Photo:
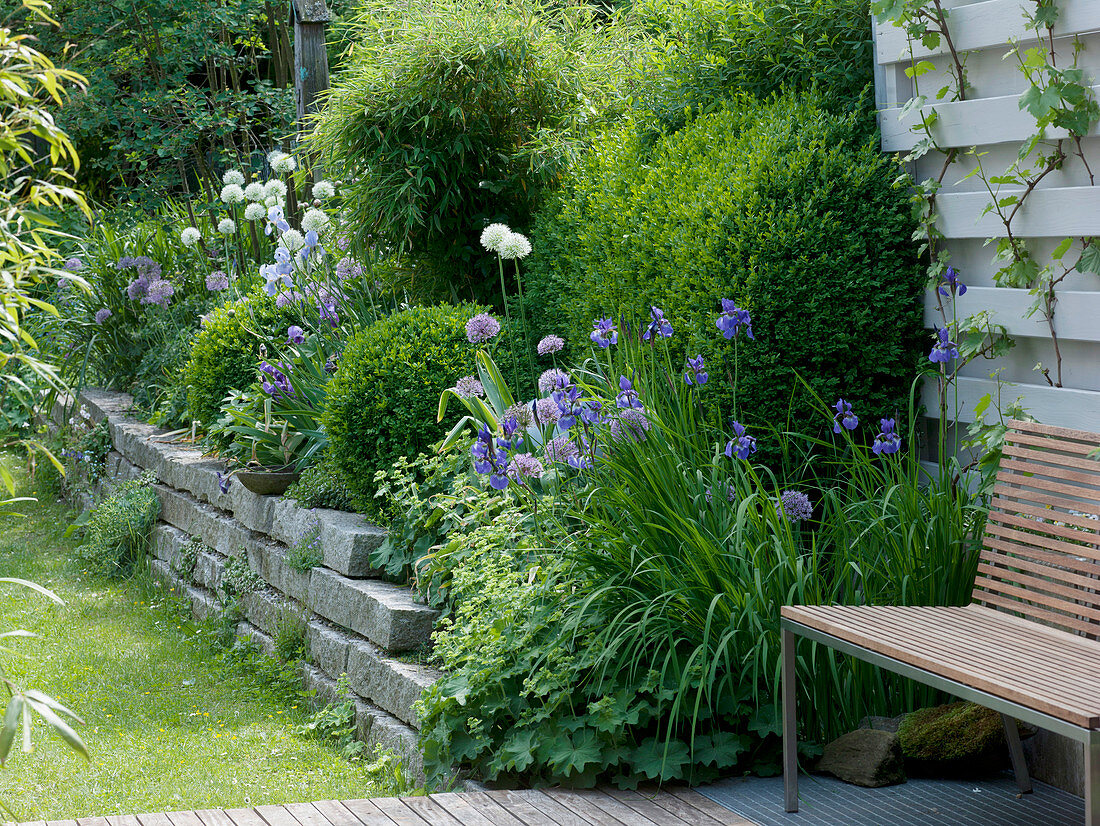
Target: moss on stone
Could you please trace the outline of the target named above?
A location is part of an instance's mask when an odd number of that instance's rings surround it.
[[[999,713],[973,703],[959,702],[919,710],[905,716],[899,728],[899,739],[903,754],[907,759],[923,761],[967,761],[1005,748],[1003,726]]]

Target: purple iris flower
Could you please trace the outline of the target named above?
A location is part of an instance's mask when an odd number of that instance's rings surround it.
[[[708,379],[708,375],[705,371],[704,360],[701,354],[693,358],[687,358],[687,364],[690,372],[685,372],[684,377],[685,382],[689,385],[695,384],[701,386],[707,383]]]
[[[939,287],[939,293],[944,296],[955,295],[961,296],[965,294],[967,290],[966,285],[959,281],[959,277],[957,272],[954,268],[949,266],[945,274],[941,275],[944,284]]]
[[[732,458],[735,456],[739,459],[746,460],[757,451],[757,441],[755,437],[747,435],[746,430],[738,421],[732,421],[732,428],[735,438],[728,442],[725,449],[725,456]]]
[[[291,366],[281,363],[276,367],[263,360],[260,365],[260,370],[270,378],[261,381],[261,386],[264,392],[276,399],[283,397],[292,397],[296,394],[290,382],[288,377],[283,371],[291,372]]]
[[[313,230],[306,231],[304,239],[304,245],[300,253],[300,257],[303,262],[307,260],[312,252],[316,249],[322,256],[326,252],[320,244],[317,232]]]
[[[665,319],[663,311],[654,306],[651,309],[651,321],[646,331],[643,336],[643,340],[649,341],[654,334],[666,338],[673,336],[673,329],[671,323]]]
[[[474,460],[475,470],[480,474],[488,474],[490,478],[490,486],[497,490],[504,490],[508,485],[508,473],[509,461],[507,457],[498,453],[492,434],[486,427],[479,431],[477,440],[471,448],[471,454]]]
[[[937,341],[928,356],[930,362],[946,364],[953,360],[958,359],[960,355],[956,344],[951,340],[949,331],[945,328],[940,328],[937,332]]]
[[[519,422],[515,416],[507,416],[502,423],[503,438],[498,440],[499,447],[504,450],[519,450],[525,442],[522,436],[516,432],[520,430]]]
[[[627,379],[626,375],[621,375],[619,381],[620,392],[616,395],[616,406],[621,409],[642,408],[643,406],[640,400],[639,395],[633,388],[631,381]]]
[[[232,474],[226,474],[224,475],[220,472],[216,472],[216,476],[218,481],[218,485],[220,490],[223,494],[228,493],[230,483],[232,478]]]
[[[601,423],[603,418],[601,413],[602,409],[602,402],[592,399],[583,403],[579,414],[583,423],[590,426],[595,426]]]
[[[278,247],[274,253],[274,257],[276,262],[275,271],[281,275],[290,275],[293,271],[293,266],[290,252],[284,247]]]
[[[287,334],[288,338],[286,343],[301,344],[304,342],[305,338],[304,330],[299,326],[293,325],[288,327]]]
[[[833,418],[834,424],[833,432],[840,435],[842,427],[850,431],[854,430],[858,425],[859,419],[853,412],[851,404],[840,397],[832,408],[836,411]]]
[[[612,345],[617,344],[618,338],[618,333],[615,324],[611,318],[597,319],[593,324],[594,330],[590,335],[590,339],[600,348],[605,349]]]
[[[744,328],[745,334],[750,340],[754,340],[751,317],[748,311],[737,307],[734,301],[727,299],[721,299],[722,311],[716,320],[716,325],[726,339],[732,339]]]
[[[880,420],[880,431],[876,436],[872,448],[873,453],[877,455],[890,454],[897,453],[901,447],[901,440],[900,436],[896,431],[896,424],[894,418],[887,419],[885,418]]]
[[[268,223],[265,228],[265,234],[271,235],[276,228],[280,233],[288,231],[291,227],[286,220],[282,208],[273,205],[268,212]]]
[[[581,408],[579,401],[582,393],[573,385],[563,389],[555,391],[551,396],[558,406],[561,416],[558,420],[558,426],[563,430],[569,430],[576,422],[576,417]]]

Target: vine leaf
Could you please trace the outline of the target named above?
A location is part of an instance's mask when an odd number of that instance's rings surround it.
[[[1100,274],[1100,248],[1097,244],[1095,239],[1090,239],[1090,241],[1085,247],[1077,263],[1076,269],[1082,273],[1086,273]]]

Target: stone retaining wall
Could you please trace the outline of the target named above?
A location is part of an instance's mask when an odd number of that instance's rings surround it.
[[[163,507],[153,540],[151,565],[155,578],[187,593],[194,615],[201,620],[222,610],[216,594],[229,559],[240,559],[263,580],[264,586],[244,598],[244,617],[236,631],[271,652],[280,622],[293,617],[306,624],[307,661],[303,676],[306,685],[322,703],[337,698],[336,680],[345,673],[356,703],[358,736],[373,748],[377,743],[398,753],[412,776],[423,777],[423,761],[417,745],[417,720],[412,705],[441,674],[433,668],[400,659],[396,656],[427,643],[438,612],[419,602],[410,589],[378,580],[369,563],[369,553],[381,544],[386,533],[357,515],[333,510],[299,508],[293,500],[253,494],[234,479],[225,494],[219,488],[217,472],[226,470],[222,462],[203,457],[199,450],[171,441],[164,432],[125,415],[131,400],[125,394],[88,390],[80,396],[95,421],[107,420],[114,448],[109,456],[105,483],[134,478],[150,470],[159,482],[154,487]],[[288,549],[318,529],[323,562],[306,573],[296,570],[287,563]],[[205,546],[190,560],[193,538]]]

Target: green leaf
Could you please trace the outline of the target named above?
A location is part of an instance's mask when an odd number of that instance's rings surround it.
[[[572,737],[563,731],[549,752],[549,761],[554,770],[566,775],[584,772],[586,766],[601,763],[601,748],[595,732],[587,729]]]
[[[1092,238],[1083,250],[1076,266],[1077,270],[1083,273],[1087,273],[1100,274],[1100,249],[1095,238]]]

